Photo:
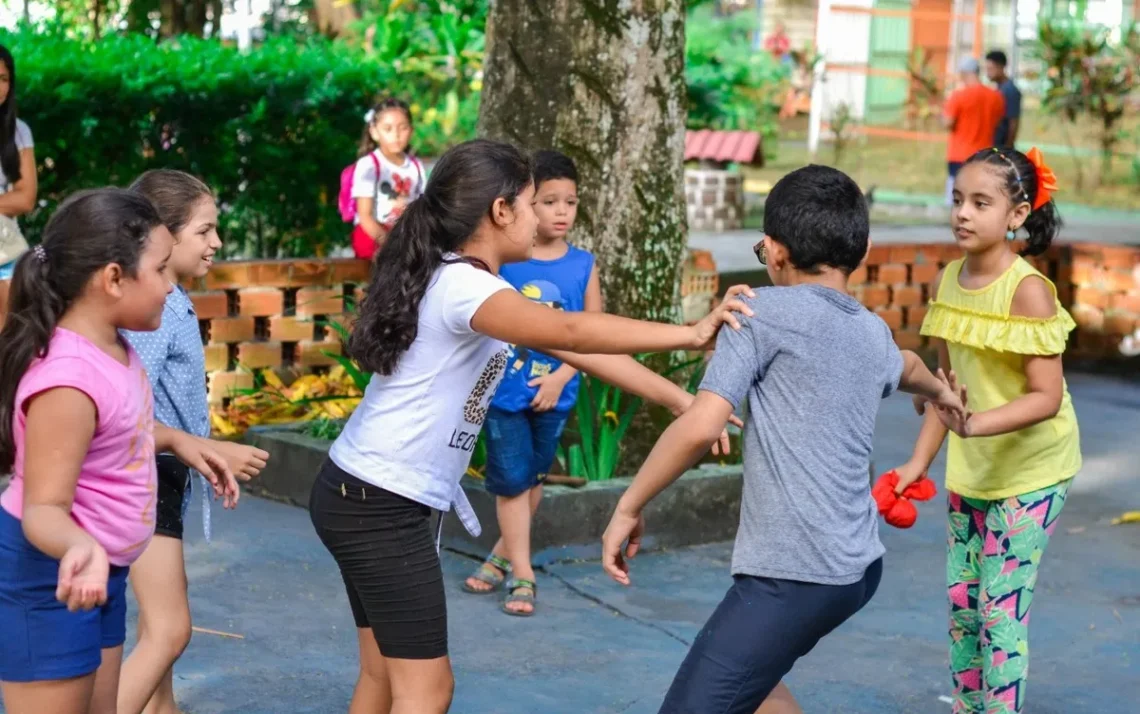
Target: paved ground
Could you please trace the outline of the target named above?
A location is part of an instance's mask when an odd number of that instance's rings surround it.
[[[690,642],[728,585],[728,544],[641,556],[635,562],[633,588],[624,589],[605,578],[596,563],[561,563],[540,574],[540,613],[529,620],[500,615],[496,598],[467,596],[457,587],[472,561],[445,552],[457,693],[452,711],[462,714],[545,712],[556,714],[652,714]],[[219,515],[210,546],[192,532],[188,546],[191,596],[197,626],[245,636],[240,640],[198,633],[177,669],[177,693],[186,714],[273,714],[345,712],[355,674],[355,637],[347,605],[334,565],[313,535],[305,511],[249,497],[235,514]],[[1140,386],[1089,376],[1072,376],[1071,385],[1082,426],[1087,467],[1077,483],[1041,575],[1033,623],[1031,714],[1124,714],[1139,711],[1140,688],[1140,526],[1109,526],[1107,520],[1125,509],[1140,508],[1137,437],[1140,432]],[[885,579],[873,603],[801,662],[789,680],[809,714],[949,712],[945,667],[943,577],[943,522],[939,505],[921,504],[919,522],[912,531],[883,530],[889,551]],[[880,416],[876,460],[883,469],[904,457],[918,425],[904,399],[891,399]]]

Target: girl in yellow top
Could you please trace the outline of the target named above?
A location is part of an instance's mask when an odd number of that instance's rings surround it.
[[[928,470],[950,428],[946,481],[949,509],[947,574],[950,606],[950,664],[954,685],[954,714],[1010,714],[1022,712],[1028,666],[1027,625],[1040,561],[1081,460],[1077,422],[1062,371],[1061,355],[1074,322],[1057,300],[1054,285],[1011,249],[1010,242],[1021,228],[1029,235],[1025,255],[1043,254],[1062,226],[1051,196],[1056,181],[1036,148],[1025,155],[1015,150],[994,148],[977,152],[963,166],[954,183],[951,225],[965,257],[948,265],[936,279],[922,333],[936,339],[942,368],[968,387],[968,418],[955,423],[937,410],[929,410],[910,461],[899,468],[899,492]]]

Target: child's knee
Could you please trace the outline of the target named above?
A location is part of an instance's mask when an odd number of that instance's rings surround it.
[[[187,647],[192,637],[192,626],[189,612],[176,614],[168,613],[165,617],[153,618],[146,622],[143,632],[143,638],[148,640],[172,661],[177,659]]]

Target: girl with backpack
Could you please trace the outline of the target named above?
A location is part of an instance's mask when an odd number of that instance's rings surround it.
[[[352,244],[354,255],[360,259],[371,260],[408,204],[423,194],[426,178],[422,163],[408,151],[412,130],[411,108],[399,99],[389,98],[380,102],[365,115],[365,127],[362,135],[358,160],[342,172],[339,206],[344,220],[353,222]]]

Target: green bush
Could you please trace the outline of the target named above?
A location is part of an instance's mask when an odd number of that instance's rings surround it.
[[[314,38],[302,44],[286,37],[271,41],[245,54],[216,42],[187,38],[158,45],[143,35],[111,36],[97,42],[76,42],[56,34],[0,33],[0,41],[11,49],[17,60],[19,113],[34,131],[39,169],[41,208],[24,222],[26,233],[34,239],[58,200],[77,189],[108,184],[125,185],[147,168],[179,168],[200,176],[218,192],[228,254],[267,257],[322,254],[332,245],[343,245],[350,229],[335,211],[341,170],[355,159],[365,110],[380,95],[392,94],[408,99],[418,113],[414,142],[420,154],[431,155],[472,134],[476,106],[468,94],[460,100],[452,79],[427,66],[395,67],[341,44]]]

